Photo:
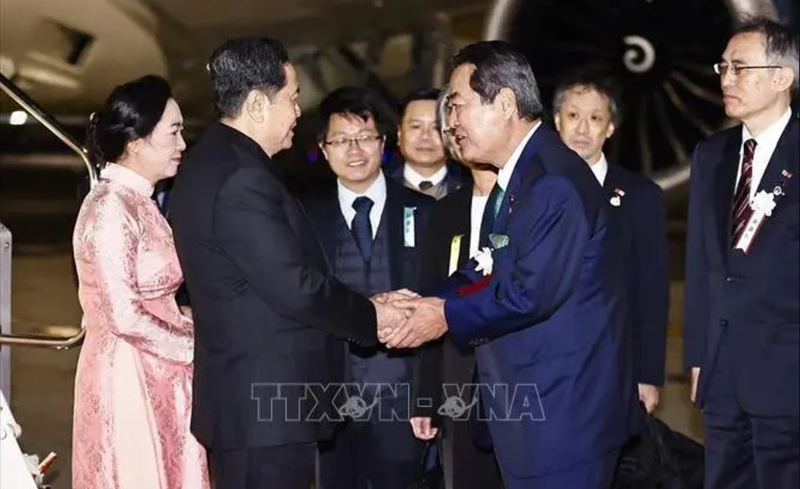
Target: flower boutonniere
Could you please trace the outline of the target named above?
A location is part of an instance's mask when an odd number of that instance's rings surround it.
[[[785,195],[785,188],[787,181],[793,177],[792,173],[785,169],[782,173],[784,179],[779,184],[775,186],[772,192],[768,192],[764,190],[759,191],[750,202],[752,214],[746,224],[744,231],[739,239],[735,244],[734,249],[741,249],[746,255],[767,218],[771,216],[777,206],[779,199]]]
[[[612,196],[610,200],[610,204],[615,207],[620,207],[622,203],[622,199],[625,195],[625,193],[622,189],[616,188],[614,191],[614,195]]]
[[[482,272],[485,277],[492,274],[493,265],[492,248],[484,247],[476,253],[474,258],[477,262],[476,271],[478,272]]]

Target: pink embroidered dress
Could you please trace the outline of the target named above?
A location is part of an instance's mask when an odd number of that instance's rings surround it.
[[[79,214],[73,238],[74,256],[79,278],[79,294],[86,337],[80,353],[76,377],[73,434],[73,489],[206,489],[210,487],[204,449],[189,432],[193,349],[193,326],[191,320],[181,314],[174,295],[183,279],[169,226],[150,197],[154,187],[136,172],[115,164],[110,164],[102,171],[100,183],[87,195]]]

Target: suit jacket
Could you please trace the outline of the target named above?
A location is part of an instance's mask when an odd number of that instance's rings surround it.
[[[446,164],[447,168],[447,174],[445,177],[444,182],[447,192],[445,196],[453,193],[460,189],[466,183],[471,182],[471,175],[463,165],[453,160],[448,160]],[[401,185],[405,185],[404,169],[405,163],[401,157],[388,162],[385,167],[384,171],[389,179]]]
[[[209,127],[185,159],[171,193],[172,219],[177,250],[192,301],[196,329],[192,431],[203,444],[218,449],[239,449],[311,442],[329,436],[333,427],[327,421],[308,421],[309,412],[321,413],[316,401],[320,393],[309,393],[303,385],[322,385],[342,382],[344,373],[343,339],[367,346],[377,344],[375,309],[367,299],[350,291],[331,276],[324,252],[301,206],[286,188],[272,160],[250,137],[218,122]]]
[[[782,135],[760,183],[759,190],[770,192],[781,186],[783,195],[776,198],[777,206],[763,224],[747,255],[740,250],[732,251],[732,203],[739,164],[742,128],[738,126],[722,132],[700,143],[694,152],[692,164],[687,245],[684,350],[685,366],[702,368],[696,402],[703,406],[708,387],[713,381],[718,349],[723,339],[736,361],[732,367],[737,399],[748,414],[766,416],[796,416],[800,409],[798,373],[800,369],[798,346],[800,315],[800,209],[798,141],[798,121],[795,113]]]
[[[426,282],[431,285],[440,283],[448,277],[450,270],[451,247],[455,236],[461,236],[458,254],[458,269],[464,268],[469,260],[469,247],[471,235],[471,209],[473,193],[473,186],[470,181],[454,193],[447,196],[438,202],[431,213],[425,248],[424,269],[427,277]],[[471,373],[467,373],[467,380],[444,378],[442,368],[446,349],[449,363],[459,363],[457,357],[467,355],[470,364],[474,364],[474,353],[472,347],[464,348],[461,353],[447,337],[438,341],[427,344],[418,349],[417,359],[415,363],[413,383],[414,415],[437,418],[437,411],[443,398],[442,384],[471,382]],[[418,402],[419,399],[431,399],[434,403]],[[450,372],[457,369],[449,367]]]
[[[632,338],[636,382],[659,386],[664,384],[665,374],[666,334],[670,294],[669,283],[667,227],[667,211],[661,188],[646,177],[617,165],[610,164],[604,185],[609,202],[613,200],[618,189],[625,193],[618,201],[618,206],[611,206],[611,216],[620,219],[619,227],[623,233],[626,260],[625,269],[628,274],[628,315]]]
[[[484,286],[470,294],[446,292],[445,313],[452,338],[458,342],[475,344],[481,390],[498,461],[504,473],[523,478],[563,470],[588,460],[597,460],[622,446],[631,436],[637,400],[632,370],[631,349],[623,312],[625,285],[615,220],[607,219],[608,198],[585,162],[566,147],[555,132],[543,125],[532,135],[517,164],[494,223],[493,233],[508,237],[508,244],[493,251],[493,271],[487,282],[470,266],[447,282],[450,290],[459,283],[479,283]]]
[[[418,292],[422,290],[425,277],[422,266],[423,245],[426,241],[425,234],[428,227],[429,212],[436,200],[432,198],[414,191],[387,179],[387,195],[380,226],[388,226],[387,235],[390,252],[390,266],[392,290],[407,288]],[[306,207],[310,219],[319,237],[327,257],[331,262],[337,255],[337,237],[338,225],[343,219],[336,189],[335,188],[319,197],[309,200]],[[415,246],[404,246],[404,224],[406,208],[417,208],[414,214]]]

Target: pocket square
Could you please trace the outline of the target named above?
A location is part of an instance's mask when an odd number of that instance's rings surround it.
[[[505,247],[509,244],[509,238],[507,235],[497,234],[489,234],[489,240],[494,250],[498,250]]]

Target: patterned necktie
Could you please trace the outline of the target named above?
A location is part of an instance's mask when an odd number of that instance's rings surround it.
[[[373,240],[373,232],[370,217],[371,210],[374,204],[372,200],[367,197],[357,197],[351,206],[356,210],[356,215],[352,223],[352,232],[355,238],[360,251],[365,262],[369,262],[371,259]]]
[[[734,198],[732,212],[732,229],[733,235],[732,247],[736,244],[740,238],[752,214],[752,210],[750,206],[750,199],[753,174],[753,161],[757,143],[754,139],[748,139],[744,145],[744,151],[741,174]]]
[[[505,192],[498,184],[495,184],[490,194],[485,207],[481,223],[481,227],[479,241],[480,248],[490,246],[489,237],[494,225],[495,219],[499,212]]]

